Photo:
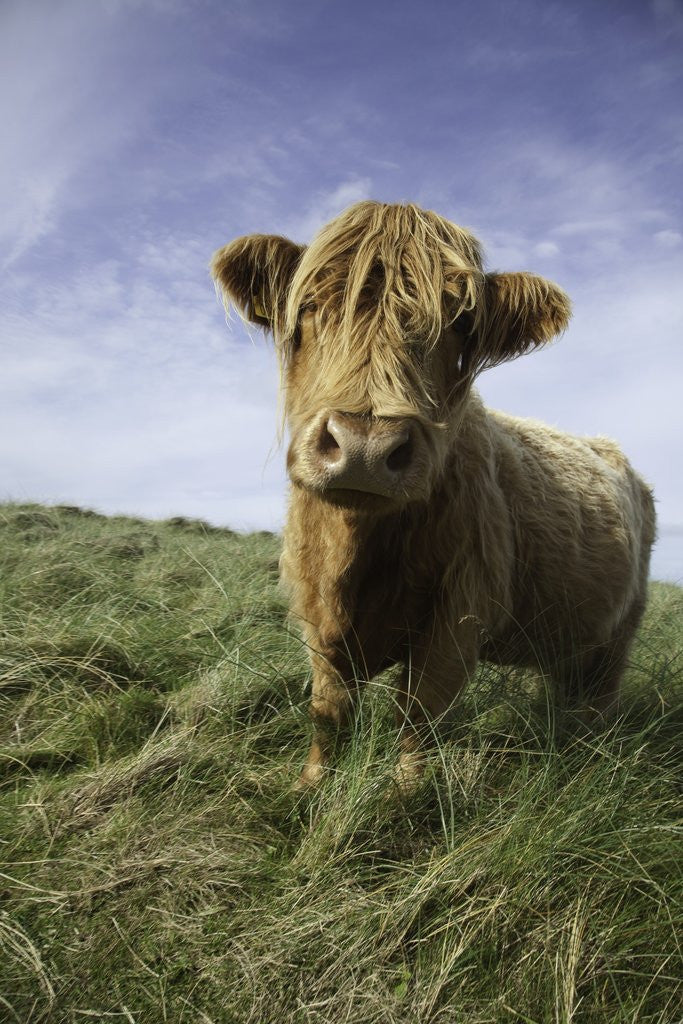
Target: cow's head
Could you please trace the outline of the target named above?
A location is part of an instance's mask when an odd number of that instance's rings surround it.
[[[546,342],[566,327],[570,313],[568,297],[555,285],[529,273],[484,273],[480,245],[468,231],[415,205],[391,205],[367,201],[355,205],[325,227],[307,248],[277,236],[254,235],[241,238],[215,253],[211,269],[224,297],[248,320],[273,332],[281,363],[285,412],[291,435],[287,467],[293,482],[340,506],[381,513],[427,497],[440,473],[475,375],[483,369],[512,358]]]

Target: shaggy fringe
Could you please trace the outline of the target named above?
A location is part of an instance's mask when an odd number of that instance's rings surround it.
[[[327,318],[334,321],[345,347],[352,347],[363,327],[374,327],[377,333],[434,344],[445,328],[463,312],[473,310],[483,279],[480,243],[468,231],[412,204],[392,205],[366,201],[354,205],[322,229],[302,257],[293,278],[276,330],[285,343],[295,335],[300,310],[313,300]]]
[[[301,257],[285,295],[274,296],[274,332],[285,368],[291,359],[299,341],[301,311],[316,310],[316,395],[334,395],[335,403],[347,411],[388,416],[414,416],[433,427],[436,402],[427,357],[445,329],[466,311],[476,318],[476,302],[484,283],[479,242],[467,231],[411,204],[393,205],[369,201],[356,204],[323,228]]]

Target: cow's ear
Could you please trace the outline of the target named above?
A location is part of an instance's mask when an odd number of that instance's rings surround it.
[[[478,342],[479,369],[494,365],[527,352],[549,341],[567,327],[571,314],[570,300],[564,291],[552,282],[530,273],[485,274],[483,301],[479,319]]]
[[[215,252],[211,264],[211,273],[222,294],[226,307],[232,303],[245,319],[270,330],[281,320],[291,279],[305,248],[283,237],[256,234],[239,238]]]

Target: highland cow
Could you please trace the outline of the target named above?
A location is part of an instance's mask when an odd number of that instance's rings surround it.
[[[356,204],[321,230],[308,248],[277,236],[253,235],[238,239],[215,253],[211,269],[224,298],[249,321],[273,333],[281,367],[285,417],[291,436],[286,462],[292,485],[280,568],[311,657],[313,742],[298,785],[317,784],[328,766],[338,730],[352,712],[361,684],[390,665],[401,665],[397,696],[401,749],[397,780],[406,787],[420,774],[432,730],[481,660],[537,667],[552,678],[561,696],[601,715],[614,708],[629,648],[644,608],[655,513],[651,493],[612,440],[571,436],[541,424],[486,409],[472,385],[477,373],[545,344],[568,326],[570,302],[559,286],[530,273],[485,273],[479,242],[466,230],[413,204],[393,205],[367,201]]]

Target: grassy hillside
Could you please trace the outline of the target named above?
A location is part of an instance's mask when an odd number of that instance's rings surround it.
[[[404,804],[390,794],[389,775],[395,752],[389,698],[383,685],[371,686],[339,770],[314,797],[299,798],[290,789],[307,751],[306,657],[276,589],[278,538],[265,534],[240,536],[183,519],[159,523],[97,516],[77,508],[0,506],[0,1019],[11,1021],[246,1022],[401,1022],[570,1024],[680,1021],[682,1006],[681,697],[683,689],[683,590],[656,583],[625,687],[625,718],[605,734],[590,736],[554,717],[542,685],[518,673],[483,670],[466,695],[429,778]]]

